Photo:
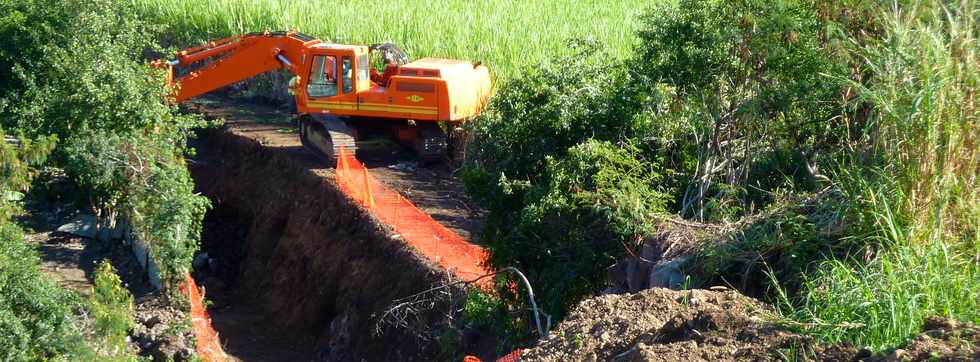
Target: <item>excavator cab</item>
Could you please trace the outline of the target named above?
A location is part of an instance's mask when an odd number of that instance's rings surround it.
[[[332,97],[339,94],[338,89],[336,57],[327,55],[319,55],[314,57],[310,73],[308,78],[307,93],[308,97],[313,97],[317,98],[324,97]]]
[[[328,104],[336,106],[342,104],[357,105],[357,93],[371,88],[369,75],[368,48],[364,46],[356,46],[320,43],[310,48],[309,61],[303,61],[308,67],[300,79],[305,79],[305,86],[301,85],[297,99],[300,112],[309,113],[310,110],[318,110],[322,113],[330,113],[328,109],[336,107],[326,107],[327,112],[323,112],[324,107],[319,107]]]

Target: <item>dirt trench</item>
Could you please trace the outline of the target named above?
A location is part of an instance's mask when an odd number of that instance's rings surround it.
[[[190,165],[199,191],[211,199],[215,208],[206,215],[202,251],[209,255],[198,258],[195,276],[206,288],[206,297],[214,302],[209,311],[228,353],[242,360],[431,360],[441,352],[437,337],[446,327],[455,302],[441,300],[408,320],[407,326],[376,329],[378,318],[398,298],[404,298],[446,281],[445,273],[397,239],[393,232],[343,194],[335,185],[330,167],[290,141],[277,143],[276,137],[292,141],[296,135],[277,132],[278,125],[229,122],[222,128],[205,132],[195,144],[199,155]]]

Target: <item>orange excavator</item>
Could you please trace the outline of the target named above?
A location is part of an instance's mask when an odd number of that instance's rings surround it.
[[[313,152],[334,160],[342,146],[349,152],[356,152],[358,134],[381,129],[389,136],[413,146],[423,160],[432,161],[445,157],[448,143],[441,122],[451,129],[480,113],[491,95],[491,83],[487,68],[478,63],[456,60],[425,58],[409,63],[403,52],[393,51],[391,45],[375,46],[334,44],[297,32],[264,32],[241,35],[214,41],[177,52],[176,59],[169,61],[160,60],[153,62],[153,66],[167,70],[176,101],[181,102],[264,73],[282,69],[288,70],[295,76],[290,82],[290,91],[295,95],[302,144]],[[371,52],[381,52],[387,63],[383,75],[370,66]]]

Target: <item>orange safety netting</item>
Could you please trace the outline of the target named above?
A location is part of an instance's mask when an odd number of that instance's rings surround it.
[[[217,333],[213,328],[211,324],[211,320],[203,303],[203,298],[194,280],[189,274],[185,274],[185,282],[180,286],[181,290],[189,299],[194,332],[196,343],[196,350],[199,357],[204,361],[224,361],[228,358],[223,350]]]
[[[354,157],[344,150],[340,149],[336,170],[336,177],[339,187],[349,196],[360,203],[379,219],[392,227],[401,238],[431,260],[453,273],[462,280],[473,280],[490,272],[481,265],[488,255],[482,247],[471,244],[437,222],[395,191],[389,189],[371,176],[366,168]],[[485,287],[490,285],[490,278],[484,278],[477,283]]]
[[[520,362],[522,359],[523,349],[517,349],[495,360],[495,362]],[[462,362],[483,362],[479,357],[468,355],[463,358]]]

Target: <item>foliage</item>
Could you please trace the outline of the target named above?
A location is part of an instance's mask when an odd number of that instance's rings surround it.
[[[628,116],[630,104],[617,97],[609,86],[625,76],[622,68],[604,63],[606,58],[595,44],[579,41],[572,43],[578,54],[532,71],[522,81],[506,83],[498,92],[488,109],[474,125],[475,141],[469,145],[464,177],[469,194],[488,207],[487,226],[481,238],[491,252],[493,267],[515,266],[525,272],[535,285],[541,285],[541,304],[550,313],[562,315],[573,302],[600,289],[605,269],[623,252],[625,243],[634,244],[645,232],[650,214],[665,211],[667,201],[663,192],[653,186],[661,177],[655,171],[655,163],[640,158],[640,150],[622,142],[635,135],[643,127]]]
[[[168,31],[180,45],[186,46],[228,36],[258,31],[299,30],[334,42],[364,44],[393,42],[406,50],[415,58],[433,57],[481,61],[489,67],[498,80],[523,78],[523,69],[529,64],[543,63],[555,56],[566,56],[574,53],[564,44],[567,37],[590,37],[606,45],[614,55],[626,55],[635,41],[634,30],[637,24],[637,15],[647,6],[644,0],[632,0],[611,2],[566,0],[552,1],[503,0],[490,2],[445,0],[433,3],[407,2],[381,2],[361,0],[340,2],[320,0],[299,2],[275,0],[132,0],[137,6],[139,16],[168,26]]]
[[[775,196],[777,201],[756,217],[743,219],[740,223],[732,226],[732,230],[717,236],[717,244],[701,249],[689,265],[689,271],[698,277],[696,281],[698,286],[728,284],[749,295],[762,296],[773,286],[768,278],[757,278],[762,272],[779,276],[778,284],[786,292],[793,293],[803,287],[804,277],[814,263],[833,255],[857,248],[840,240],[841,234],[840,213],[845,207],[839,204],[842,196],[829,192],[810,195],[785,195]]]
[[[129,2],[119,0],[49,1],[0,1],[0,31],[16,43],[0,48],[0,63],[14,71],[4,75],[15,80],[0,86],[0,112],[4,126],[30,136],[55,135],[62,141],[54,152],[54,164],[65,168],[70,178],[81,187],[102,222],[109,225],[124,219],[131,221],[136,231],[148,244],[167,281],[173,284],[189,267],[190,257],[197,248],[200,224],[207,201],[194,193],[183,159],[188,151],[186,140],[193,128],[205,125],[199,118],[179,115],[175,107],[162,102],[167,96],[163,75],[147,66],[142,54],[150,47],[156,30],[131,14],[136,11]]]
[[[634,57],[623,63],[590,60],[591,50],[528,70],[528,77],[502,85],[487,112],[472,127],[475,135],[464,172],[468,191],[490,211],[483,241],[490,247],[494,266],[515,265],[528,270],[552,313],[595,291],[602,284],[599,271],[628,248],[631,237],[642,236],[651,213],[666,210],[703,221],[721,222],[726,232],[714,246],[703,249],[692,264],[702,282],[733,282],[751,294],[777,296],[784,311],[825,341],[845,341],[882,348],[905,342],[932,313],[976,322],[978,219],[976,112],[974,96],[977,85],[976,3],[902,3],[884,7],[873,1],[741,1],[684,0],[658,4],[644,16]],[[620,203],[603,205],[595,200],[613,200],[609,191],[655,200],[634,211]],[[591,184],[605,169],[622,183]],[[589,146],[608,150],[574,161]],[[754,280],[761,270],[769,270],[772,280]],[[868,326],[860,329],[832,328],[857,322]],[[622,222],[636,229],[616,228]]]
[[[639,32],[641,42],[633,59],[636,80],[642,84],[664,84],[674,89],[678,97],[672,111],[663,117],[665,128],[680,128],[686,131],[678,141],[696,143],[696,169],[681,199],[681,215],[702,220],[730,220],[764,207],[772,200],[767,192],[780,188],[813,191],[822,167],[828,164],[819,157],[834,151],[840,131],[832,120],[842,109],[839,99],[842,88],[840,79],[847,75],[846,66],[836,61],[834,48],[825,47],[825,24],[819,20],[817,9],[811,2],[794,0],[768,1],[755,0],[737,1],[683,0],[661,3],[646,14]]]
[[[515,266],[523,271],[540,286],[540,304],[550,313],[560,315],[583,296],[592,294],[604,287],[605,270],[616,260],[626,254],[625,247],[633,248],[649,231],[648,221],[653,213],[664,211],[664,196],[649,186],[656,181],[649,165],[637,160],[629,150],[616,147],[609,143],[590,140],[571,148],[566,158],[559,161],[550,161],[544,166],[540,181],[531,185],[524,196],[522,208],[516,210],[515,221],[510,228],[488,229],[487,242],[496,267]]]
[[[46,156],[54,145],[53,139],[45,139],[34,142],[22,138],[17,148],[0,141],[0,195],[4,195],[0,200],[0,360],[37,360],[73,357],[77,359],[90,355],[73,322],[73,309],[80,307],[82,302],[73,295],[61,288],[42,274],[39,257],[35,248],[28,243],[19,227],[11,219],[20,213],[20,205],[9,200],[5,195],[11,191],[22,191],[26,189],[34,173],[32,168],[44,163]]]
[[[852,170],[841,179],[841,187],[858,195],[854,200],[857,217],[854,236],[881,243],[882,251],[867,264],[848,258],[826,261],[808,278],[806,291],[798,297],[784,296],[782,306],[788,315],[801,321],[821,321],[829,324],[860,323],[866,326],[858,329],[817,328],[813,332],[830,342],[842,341],[882,348],[900,345],[917,333],[926,317],[936,315],[980,323],[980,257],[980,192],[976,188],[980,150],[976,147],[980,114],[973,100],[980,81],[977,5],[973,0],[953,4],[913,2],[902,7],[875,10],[882,23],[881,39],[865,42],[856,50],[866,60],[865,69],[876,76],[869,82],[853,84],[856,93],[854,115],[860,116],[860,105],[871,104],[865,129],[856,135],[865,152],[857,157]]]
[[[94,319],[94,327],[97,333],[102,339],[102,345],[100,349],[109,356],[119,357],[123,361],[127,355],[127,340],[128,333],[135,323],[133,316],[133,297],[123,285],[115,269],[108,260],[104,260],[96,266],[93,292],[90,298],[88,305]]]
[[[73,321],[73,310],[82,304],[74,295],[66,291],[44,276],[40,268],[40,260],[36,250],[24,241],[24,236],[14,224],[5,220],[0,222],[0,355],[6,360],[36,360],[84,354],[85,347]]]

